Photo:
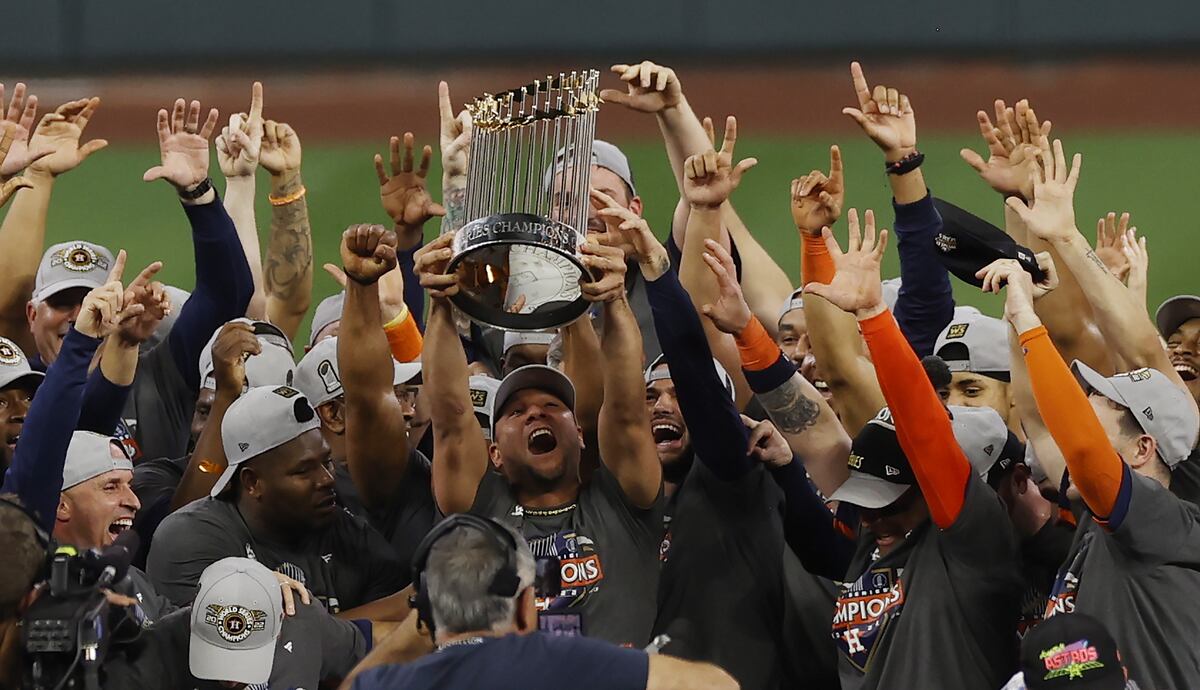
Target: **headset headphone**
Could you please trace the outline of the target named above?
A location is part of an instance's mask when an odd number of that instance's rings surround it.
[[[429,554],[435,543],[444,536],[459,528],[470,528],[489,536],[505,552],[505,562],[493,577],[487,591],[491,595],[508,598],[514,597],[520,590],[520,579],[517,569],[516,559],[518,547],[515,536],[498,522],[492,519],[469,514],[456,514],[448,517],[432,528],[415,550],[412,563],[415,594],[410,597],[409,604],[418,611],[418,622],[426,627],[432,636],[435,631],[428,586],[425,573]]]

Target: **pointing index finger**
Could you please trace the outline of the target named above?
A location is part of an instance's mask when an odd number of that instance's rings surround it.
[[[830,147],[830,181],[839,189],[843,180],[843,162],[839,146],[835,144]]]
[[[861,108],[865,110],[871,99],[871,93],[863,71],[859,62],[853,61],[850,65],[853,85]]]
[[[261,122],[263,106],[263,87],[261,82],[255,81],[252,85],[252,99],[248,118],[250,122]]]
[[[108,276],[108,282],[117,281],[122,281],[124,268],[127,260],[127,255],[126,251],[122,249],[118,253],[116,257],[112,268]]]
[[[727,117],[724,137],[721,150],[722,153],[732,156],[735,147],[737,135],[737,122],[735,116],[731,115]]]
[[[440,81],[438,86],[439,108],[440,119],[444,126],[448,123],[453,121],[455,117],[451,104],[448,82],[444,81]]]

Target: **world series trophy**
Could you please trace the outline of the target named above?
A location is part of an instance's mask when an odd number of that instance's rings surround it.
[[[466,106],[473,122],[466,192],[465,224],[458,230],[452,244],[453,256],[447,270],[459,277],[459,292],[451,298],[457,308],[476,322],[505,330],[528,331],[564,326],[581,316],[589,306],[581,294],[580,281],[591,276],[581,261],[579,248],[585,240],[596,113],[600,102],[598,95],[599,71],[562,73],[497,95],[485,94]]]

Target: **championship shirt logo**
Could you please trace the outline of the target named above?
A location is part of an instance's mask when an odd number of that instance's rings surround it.
[[[969,327],[970,323],[962,323],[960,324],[953,324],[949,326],[947,333],[947,339],[956,339],[964,337]]]
[[[1086,639],[1081,639],[1069,645],[1062,643],[1042,651],[1038,657],[1044,662],[1047,673],[1042,679],[1047,681],[1065,676],[1069,680],[1083,677],[1084,672],[1104,668],[1104,664],[1098,661],[1098,650]]]
[[[559,596],[538,597],[536,603],[539,611],[549,612],[572,608],[581,605],[588,595],[598,591],[599,583],[605,578],[601,556],[596,551],[594,541],[570,529],[566,529],[546,536],[532,538],[527,541],[536,560],[553,562],[557,559],[561,584]]]
[[[841,652],[858,670],[865,671],[873,652],[875,644],[888,624],[901,615],[905,599],[904,587],[901,581],[902,569],[888,568],[870,569],[852,583],[843,583],[836,605],[832,626],[832,635]]]
[[[109,269],[109,263],[107,259],[99,254],[91,247],[82,243],[75,243],[57,251],[51,256],[50,263],[51,268],[61,266],[71,271],[82,273],[90,271],[97,267],[104,270]]]
[[[15,365],[21,363],[22,356],[16,345],[7,339],[0,338],[0,364],[9,365]]]
[[[253,610],[235,605],[223,606],[219,604],[210,604],[206,610],[204,622],[216,628],[218,635],[228,643],[239,643],[244,641],[254,632],[266,630],[267,613],[260,610]]]

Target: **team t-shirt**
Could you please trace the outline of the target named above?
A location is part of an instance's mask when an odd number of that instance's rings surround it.
[[[157,590],[178,605],[189,604],[195,596],[200,574],[211,563],[229,556],[253,558],[272,570],[278,571],[301,582],[333,613],[348,610],[400,591],[408,581],[410,575],[401,568],[389,544],[363,520],[339,510],[332,524],[312,535],[301,544],[283,545],[252,535],[234,503],[224,499],[208,498],[196,501],[173,513],[161,523],[148,559],[148,573]]]
[[[1181,499],[1155,481],[1126,469],[1130,492],[1125,515],[1111,532],[1088,516],[1081,520],[1070,556],[1055,583],[1047,614],[1077,611],[1091,615],[1104,624],[1114,638],[1132,679],[1146,688],[1200,688],[1200,646],[1196,643],[1200,606],[1200,507]]]
[[[661,550],[663,565],[658,598],[658,616],[652,633],[672,636],[670,654],[688,659],[711,662],[731,673],[746,690],[791,686],[785,682],[782,657],[802,650],[784,650],[782,635],[784,600],[782,572],[783,530],[781,516],[782,492],[760,464],[735,481],[722,481],[704,463],[696,460],[668,505],[668,523]]]
[[[647,686],[649,663],[647,654],[641,650],[625,649],[593,639],[557,636],[539,632],[524,636],[510,635],[499,638],[469,638],[461,643],[448,646],[408,664],[384,666],[368,670],[356,677],[352,686],[353,690],[380,690],[398,688],[409,690],[443,689],[468,690],[616,690],[644,690]]]
[[[616,478],[602,465],[581,489],[577,502],[557,509],[536,511],[518,506],[505,479],[495,472],[486,472],[479,485],[472,513],[497,519],[517,529],[526,538],[540,569],[558,562],[563,586],[559,595],[537,599],[541,629],[562,634],[596,637],[610,642],[641,647],[648,643],[654,619],[665,499],[661,493],[653,506],[645,510],[630,506]]]
[[[1007,680],[1016,664],[1015,628],[1020,592],[1015,538],[1006,510],[996,494],[978,477],[970,476],[958,521],[944,531],[928,520],[912,531],[903,543],[882,557],[874,560],[875,542],[869,531],[860,528],[859,546],[848,572],[852,580],[842,583],[831,630],[839,649],[839,669],[843,690],[907,688],[938,689],[997,688]]]
[[[316,690],[323,679],[342,679],[366,655],[370,645],[359,625],[332,617],[317,604],[305,605],[297,599],[295,616],[285,616],[276,645],[270,679],[264,686],[251,686],[249,690],[272,689],[290,690],[300,688]],[[213,690],[223,687],[216,681],[196,679],[189,671],[191,608],[185,607],[174,612],[143,631],[136,642],[110,653],[110,662],[104,666],[107,677],[104,687],[109,690],[144,690],[169,688],[173,690]]]
[[[144,457],[151,458],[169,457],[176,458],[186,453],[197,392],[187,381],[178,368],[167,340],[139,358],[136,375],[124,410],[123,417]]]
[[[782,556],[785,599],[782,636],[786,653],[782,656],[786,667],[785,677],[800,680],[794,684],[809,690],[840,690],[837,648],[830,634],[830,622],[833,618],[838,588],[832,581],[808,572],[790,547],[785,544]]]

